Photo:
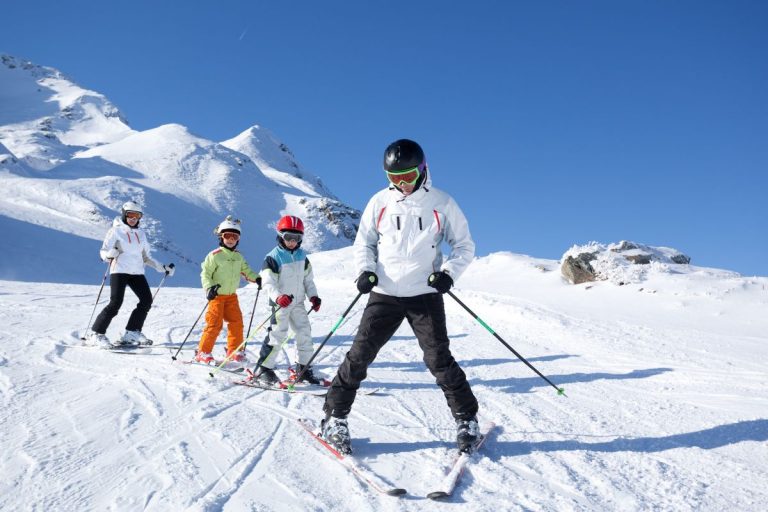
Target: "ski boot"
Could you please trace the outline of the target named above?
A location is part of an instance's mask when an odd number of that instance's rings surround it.
[[[227,349],[227,357],[231,363],[232,362],[239,363],[244,365],[248,363],[248,359],[244,350],[242,350],[235,352],[232,350]]]
[[[259,383],[266,386],[273,387],[281,387],[280,384],[281,382],[274,370],[263,366],[258,366],[253,376],[254,379]]]
[[[126,330],[122,337],[120,341],[122,345],[135,346],[145,346],[152,345],[153,341],[147,338],[139,331],[134,331]]]
[[[480,439],[479,425],[476,416],[474,416],[468,419],[460,419],[456,420],[457,426],[457,445],[460,452],[470,454],[474,451],[477,444]]]
[[[210,352],[197,351],[195,356],[194,361],[204,364],[210,364],[214,363],[214,358]]]
[[[320,437],[328,443],[337,451],[342,455],[352,455],[351,439],[348,427],[347,418],[326,417],[321,423],[320,427],[321,429]]]
[[[87,344],[96,347],[105,349],[109,349],[113,348],[112,344],[105,334],[100,333],[90,330],[86,335],[86,340]]]
[[[317,385],[323,385],[322,381],[318,377],[314,375],[312,368],[301,364],[297,364],[295,370],[291,368],[291,380],[296,383],[299,382],[306,382],[310,384]],[[299,381],[294,380],[301,373],[301,380]]]

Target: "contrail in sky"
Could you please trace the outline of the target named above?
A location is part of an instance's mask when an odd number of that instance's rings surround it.
[[[250,28],[246,28],[242,33],[239,38],[239,39],[237,40],[242,41],[249,29]]]

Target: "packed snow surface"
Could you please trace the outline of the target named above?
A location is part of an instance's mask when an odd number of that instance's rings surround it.
[[[467,510],[630,511],[645,510],[764,511],[768,505],[768,337],[768,280],[687,265],[655,266],[638,281],[622,286],[608,281],[572,286],[559,277],[558,262],[500,252],[474,261],[453,292],[535,367],[567,392],[561,397],[449,297],[445,296],[453,353],[464,369],[479,400],[481,421],[493,421],[501,426],[469,466],[452,497],[442,504],[426,499],[451,463],[455,427],[440,390],[423,364],[416,339],[406,323],[372,363],[363,388],[381,387],[381,393],[358,397],[349,420],[355,452],[362,465],[409,493],[401,498],[379,495],[337,463],[297,425],[296,418],[321,419],[322,398],[258,390],[231,385],[232,374],[221,372],[211,379],[206,368],[172,361],[171,355],[184,339],[206,302],[200,288],[162,287],[143,331],[161,345],[142,354],[126,355],[78,346],[99,292],[99,274],[92,285],[0,281],[0,379],[2,459],[0,466],[0,510],[169,510],[382,511]],[[356,295],[348,248],[310,255],[323,303],[320,311],[310,316],[317,347]],[[363,296],[319,354],[315,368],[331,377],[351,344],[365,301]],[[107,334],[118,337],[136,300],[129,291],[122,309]],[[257,292],[252,284],[238,292],[247,325]],[[197,323],[179,358],[190,360],[203,323]],[[269,314],[263,294],[256,308],[254,327]],[[253,360],[264,333],[258,332],[247,348]],[[157,289],[160,274],[149,273],[150,284]]]

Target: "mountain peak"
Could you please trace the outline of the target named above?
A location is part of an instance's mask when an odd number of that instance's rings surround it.
[[[52,267],[74,276],[82,273],[77,269],[98,263],[97,254],[100,241],[121,203],[135,199],[147,209],[142,224],[149,234],[161,260],[177,263],[176,284],[199,285],[199,263],[217,242],[209,233],[227,213],[241,218],[245,229],[240,249],[254,266],[275,244],[274,224],[283,215],[299,215],[307,225],[303,247],[312,252],[348,246],[355,237],[360,212],[340,202],[317,177],[304,171],[287,145],[265,128],[255,124],[228,141],[217,143],[194,134],[182,124],[172,123],[141,131],[131,130],[121,112],[102,94],[82,88],[56,70],[4,55],[0,59],[0,167],[8,193],[0,197],[0,226],[41,234],[24,241],[27,249],[13,248],[0,256],[0,276],[4,266],[16,267],[26,249],[47,253]],[[58,250],[54,253],[46,249],[48,237],[56,236]],[[91,251],[95,258],[84,263],[81,256]],[[27,277],[34,280],[34,268]]]

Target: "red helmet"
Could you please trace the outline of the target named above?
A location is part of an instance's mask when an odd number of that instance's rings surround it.
[[[277,232],[290,231],[304,234],[304,226],[302,221],[299,217],[293,216],[283,216],[278,222],[276,228]]]

